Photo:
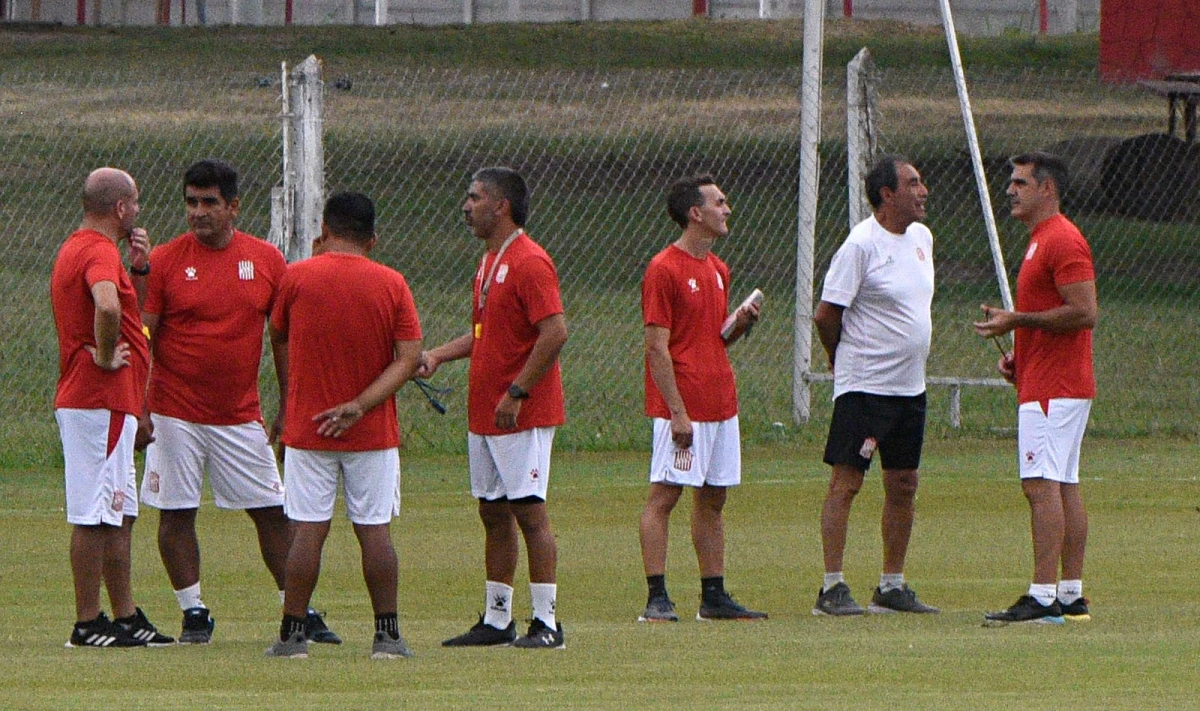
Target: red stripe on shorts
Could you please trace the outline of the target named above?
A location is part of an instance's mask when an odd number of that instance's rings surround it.
[[[110,411],[110,419],[108,429],[106,455],[106,459],[111,456],[122,434],[125,421],[125,414],[120,412]]]

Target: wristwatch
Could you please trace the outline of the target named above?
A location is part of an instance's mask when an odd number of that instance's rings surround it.
[[[129,268],[130,273],[134,275],[140,276],[144,276],[149,275],[151,267],[148,260],[144,267],[140,268],[135,267],[131,265]]]
[[[531,395],[515,383],[508,386],[507,393],[511,399],[518,400],[528,399]]]

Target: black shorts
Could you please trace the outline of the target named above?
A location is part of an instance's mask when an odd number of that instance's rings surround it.
[[[875,450],[879,451],[882,468],[886,470],[919,469],[925,429],[926,393],[913,396],[890,396],[856,392],[848,392],[836,397],[824,457],[824,463],[831,465],[848,465],[863,471],[868,470]]]

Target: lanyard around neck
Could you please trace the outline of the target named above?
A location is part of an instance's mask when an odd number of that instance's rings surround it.
[[[479,301],[479,311],[482,312],[486,304],[487,296],[497,269],[504,254],[508,248],[523,232],[523,228],[519,228],[505,239],[498,251],[485,280],[481,285]],[[485,252],[481,266],[481,271],[487,260],[487,253]]]

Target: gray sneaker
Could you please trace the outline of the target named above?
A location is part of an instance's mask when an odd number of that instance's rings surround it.
[[[905,584],[899,588],[892,589],[883,594],[879,587],[875,588],[872,599],[867,609],[869,613],[888,613],[899,612],[933,614],[940,613],[939,609],[925,604],[918,599],[915,592]]]
[[[306,659],[308,656],[308,642],[303,632],[298,632],[293,634],[285,640],[281,640],[277,639],[274,644],[265,651],[265,655],[269,657],[295,658]]]
[[[414,656],[414,652],[407,646],[402,636],[392,639],[385,631],[376,631],[372,647],[371,659],[378,659],[408,658]]]
[[[649,622],[653,623],[662,622],[677,622],[679,618],[676,612],[674,603],[665,595],[660,595],[649,599],[646,608],[642,614],[638,619],[639,622]]]
[[[821,591],[812,610],[812,615],[843,616],[851,616],[862,615],[866,612],[853,598],[847,584],[841,581],[828,590]]]

